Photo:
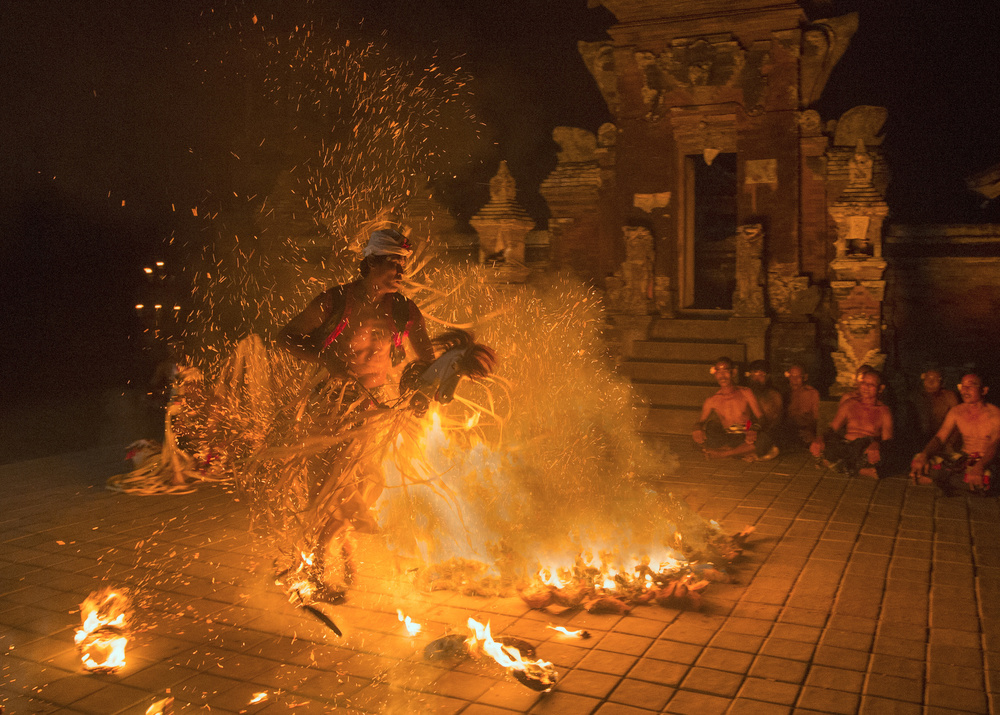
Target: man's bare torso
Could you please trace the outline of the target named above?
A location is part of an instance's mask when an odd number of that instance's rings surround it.
[[[880,402],[869,404],[858,399],[845,402],[841,409],[845,410],[845,422],[846,426],[845,439],[850,441],[865,437],[873,437],[881,439],[887,425],[891,424],[891,416],[887,407]]]
[[[733,387],[732,391],[727,392],[720,390],[706,401],[705,408],[715,412],[723,426],[727,428],[738,426],[743,427],[753,414],[749,401],[754,399],[751,389],[743,387]]]
[[[955,420],[955,424],[962,437],[962,450],[967,453],[984,453],[989,446],[995,442],[1000,434],[1000,408],[985,402],[968,404],[961,404],[953,408],[952,413]]]
[[[334,358],[343,363],[349,373],[356,377],[365,387],[377,387],[385,383],[391,367],[390,348],[395,327],[392,316],[392,294],[384,296],[375,304],[356,301],[354,309],[349,317],[342,333],[328,348]]]
[[[798,427],[815,429],[818,418],[819,395],[817,390],[808,384],[790,392],[787,413],[792,423]]]

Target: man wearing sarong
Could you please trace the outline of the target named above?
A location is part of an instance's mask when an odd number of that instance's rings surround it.
[[[821,459],[826,466],[837,467],[852,475],[878,478],[877,467],[881,461],[881,443],[892,438],[892,418],[889,408],[879,400],[879,396],[882,386],[881,374],[873,368],[860,378],[857,388],[857,398],[841,402],[835,417],[826,434],[815,439],[810,448],[813,455]]]
[[[374,230],[363,252],[359,278],[349,283],[335,286],[320,294],[279,332],[278,344],[301,359],[322,365],[328,370],[334,390],[326,390],[327,394],[338,395],[338,405],[360,405],[364,408],[379,407],[391,368],[398,366],[405,357],[404,341],[408,340],[418,359],[433,362],[435,355],[422,314],[414,302],[399,293],[407,259],[412,252],[406,238],[394,229]],[[377,528],[371,510],[385,486],[378,465],[365,465],[346,474],[312,475],[312,490],[324,497],[316,518],[320,523],[315,556],[323,560],[339,547],[344,558],[346,579],[350,580],[353,569],[350,559],[350,540],[345,537],[350,530],[372,531]],[[342,464],[334,460],[330,463],[334,471]]]
[[[994,470],[998,444],[1000,440],[1000,408],[986,402],[984,398],[988,390],[980,376],[973,372],[963,376],[958,386],[962,402],[949,410],[939,430],[922,451],[915,455],[911,463],[911,477],[919,484],[931,484],[936,482],[946,491],[950,491],[951,481],[959,479],[970,491],[984,493],[989,490]],[[957,431],[961,439],[961,450],[956,452],[947,449],[948,440]]]
[[[763,415],[761,408],[752,390],[733,384],[733,363],[728,357],[720,357],[710,370],[720,387],[716,393],[707,399],[703,405],[700,419],[692,434],[693,439],[701,448],[707,458],[739,457],[751,460],[776,456],[776,451],[768,435],[761,431],[760,421]]]

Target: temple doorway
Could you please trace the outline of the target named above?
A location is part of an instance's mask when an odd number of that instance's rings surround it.
[[[737,162],[735,153],[718,153],[709,164],[703,155],[690,155],[686,157],[687,217],[687,233],[689,245],[687,270],[692,290],[687,291],[688,309],[732,309],[732,299],[736,281],[735,273],[737,217]]]

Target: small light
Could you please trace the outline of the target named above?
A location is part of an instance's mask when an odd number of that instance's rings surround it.
[[[154,264],[158,267],[162,267],[164,266],[164,262],[162,261],[158,261]]]
[[[173,308],[175,311],[179,311],[181,308],[181,306],[179,305],[174,305]]]
[[[160,304],[155,304],[154,307],[156,310],[160,310],[162,307],[162,305]]]
[[[137,310],[141,310],[144,308],[144,304],[140,303],[139,303],[135,305],[135,309]]]
[[[151,274],[153,273],[153,269],[149,267],[144,267],[143,269],[146,274]]]

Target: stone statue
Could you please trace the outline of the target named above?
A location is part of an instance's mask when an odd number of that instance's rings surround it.
[[[733,304],[734,314],[738,316],[759,317],[764,315],[764,276],[762,255],[763,251],[764,232],[761,224],[746,224],[738,227],[736,246],[736,289],[733,296]]]
[[[653,271],[654,255],[653,237],[648,228],[637,226],[624,226],[623,230],[626,252],[626,258],[613,278],[608,280],[608,299],[612,307],[622,312],[635,315],[648,315],[653,297],[654,279]]]

